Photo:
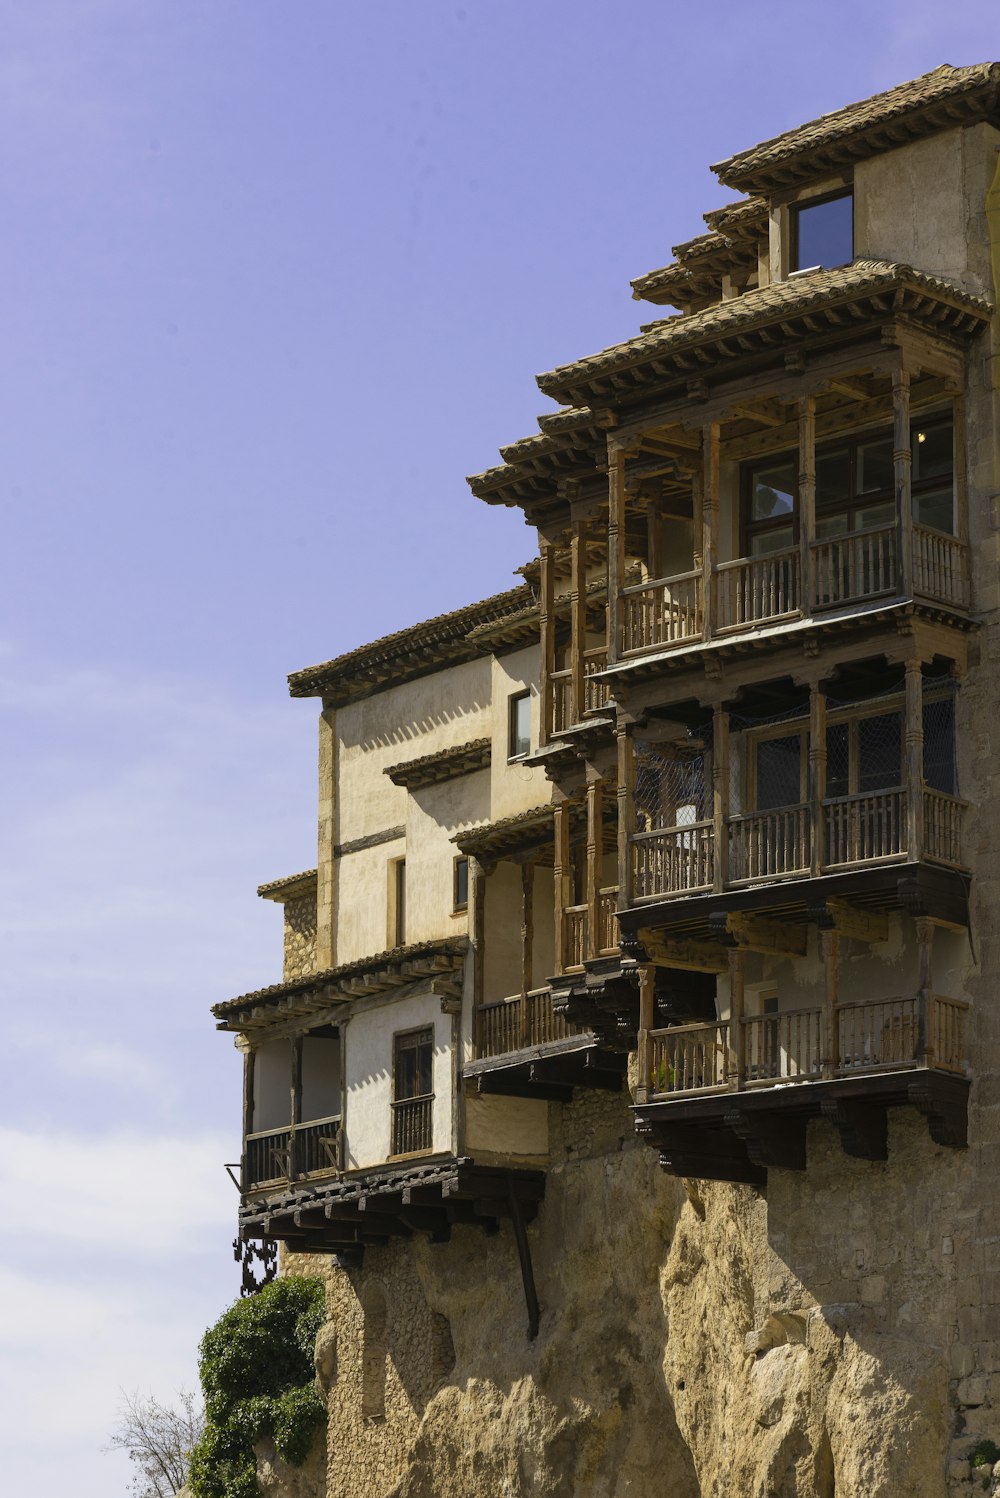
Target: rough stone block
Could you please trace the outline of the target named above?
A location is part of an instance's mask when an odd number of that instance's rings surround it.
[[[883,1275],[870,1275],[861,1280],[860,1290],[862,1301],[868,1304],[880,1304],[885,1300],[886,1290],[886,1282]]]
[[[957,1394],[958,1403],[966,1407],[975,1407],[983,1405],[987,1401],[988,1391],[988,1381],[986,1375],[979,1373],[962,1378],[958,1385]]]
[[[972,1373],[974,1366],[974,1356],[972,1348],[966,1344],[961,1342],[952,1344],[950,1351],[950,1362],[953,1376],[962,1379]]]

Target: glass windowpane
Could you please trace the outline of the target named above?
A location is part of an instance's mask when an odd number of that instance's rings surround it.
[[[894,523],[896,516],[895,501],[884,501],[878,503],[861,507],[855,511],[855,529],[860,530],[884,526]]]
[[[846,511],[839,514],[817,517],[816,526],[817,538],[821,540],[841,535],[846,534],[849,528],[849,515]]]
[[[858,449],[858,493],[862,494],[882,490],[893,490],[894,484],[893,448],[891,438],[860,445]]]
[[[794,513],[795,477],[794,465],[787,464],[779,467],[757,471],[753,476],[751,516],[755,520],[767,520]]]
[[[950,421],[926,427],[916,426],[912,437],[913,471],[913,482],[952,475],[953,469],[953,427]]]
[[[954,533],[954,507],[952,486],[945,489],[938,489],[927,492],[914,494],[912,501],[914,519],[916,523],[949,534]]]
[[[511,758],[528,754],[530,750],[530,738],[531,716],[530,694],[524,693],[510,698],[510,741],[509,754]]]
[[[850,452],[847,448],[825,453],[816,453],[816,501],[819,506],[829,506],[845,503],[851,496],[851,473]]]
[[[751,556],[758,557],[768,555],[791,548],[794,544],[794,534],[792,526],[781,526],[756,534],[751,539]]]
[[[954,698],[946,698],[938,702],[924,703],[923,708],[923,725],[924,739],[923,756],[925,781],[930,788],[952,795],[957,794],[955,741]]]
[[[795,210],[797,217],[797,257],[794,269],[806,269],[814,267],[834,267],[849,263],[853,258],[853,196],[849,194],[811,205],[804,205]]]

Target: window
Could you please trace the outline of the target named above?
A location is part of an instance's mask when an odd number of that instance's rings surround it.
[[[818,268],[832,268],[850,263],[854,257],[853,232],[853,193],[848,191],[792,206],[790,210],[791,243],[789,261],[789,272]]]
[[[894,525],[897,517],[892,435],[888,431],[841,438],[816,450],[816,539],[820,541]],[[798,539],[798,454],[784,454],[746,467],[743,480],[744,556],[761,557],[793,547]],[[954,535],[953,422],[949,414],[911,424],[911,486],[914,523]]]
[[[526,691],[512,695],[509,699],[509,731],[508,754],[509,759],[523,758],[530,752],[531,742],[531,703],[530,692]]]
[[[468,857],[460,856],[455,858],[453,868],[453,911],[457,913],[465,911],[468,906],[469,868]]]
[[[392,1155],[402,1155],[430,1149],[432,1144],[433,1100],[433,1027],[427,1027],[394,1035],[392,1123]]]
[[[406,935],[406,865],[405,858],[390,860],[389,869],[389,938],[390,948],[405,945]]]

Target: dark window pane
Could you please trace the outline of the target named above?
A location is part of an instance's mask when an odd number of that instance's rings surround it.
[[[858,792],[867,793],[898,786],[901,780],[901,714],[897,712],[860,719],[858,723]]]
[[[924,746],[923,750],[924,776],[929,787],[948,794],[957,794],[955,751],[954,699],[950,697],[938,702],[925,703],[923,709]]]
[[[790,549],[794,544],[794,533],[791,526],[780,526],[757,534],[751,538],[751,556],[759,557]]]
[[[753,520],[765,520],[791,514],[794,510],[795,472],[793,465],[789,464],[754,472],[751,514]]]
[[[950,421],[926,427],[914,427],[912,444],[913,460],[913,482],[952,475],[953,468],[953,427]]]
[[[883,490],[893,490],[894,484],[893,448],[891,438],[863,444],[858,448],[858,493],[863,494]]]
[[[432,1091],[433,1043],[433,1030],[428,1029],[395,1036],[394,1075],[394,1096],[396,1101],[404,1101],[411,1098],[429,1095]]]
[[[917,523],[951,535],[954,529],[954,509],[952,488],[949,484],[947,488],[914,494],[912,503],[914,518]]]
[[[792,270],[845,265],[853,259],[853,199],[851,193],[813,205],[805,205],[794,210],[797,216],[797,258]]]
[[[849,513],[845,511],[838,514],[817,517],[816,525],[816,535],[818,539],[823,540],[846,534],[849,529]]]
[[[827,731],[827,740],[826,796],[831,798],[849,795],[849,729],[847,724],[842,723],[828,726]]]
[[[821,506],[834,506],[845,503],[851,495],[851,475],[850,452],[847,448],[816,455],[816,503]]]
[[[757,810],[765,810],[800,804],[800,790],[801,740],[799,734],[786,737],[763,740],[757,746]]]
[[[461,858],[455,861],[454,870],[454,909],[461,909],[468,906],[468,882],[469,866],[467,858]]]
[[[895,500],[881,502],[859,507],[855,512],[855,529],[861,530],[885,526],[894,523],[896,518]]]

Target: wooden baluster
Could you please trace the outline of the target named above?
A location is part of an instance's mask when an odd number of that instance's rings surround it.
[[[553,879],[555,946],[555,972],[558,976],[564,971],[566,951],[566,907],[570,902],[567,898],[567,887],[570,870],[569,841],[569,802],[563,799],[555,803],[553,812],[554,824],[554,864]]]
[[[486,868],[477,858],[470,858],[468,868],[469,936],[472,953],[472,976],[473,1052],[476,1057],[489,1053],[480,1048],[486,1037],[480,1037],[481,1020],[480,1011],[484,1000],[486,903]]]
[[[652,1076],[651,1061],[650,1032],[655,1027],[655,966],[644,964],[639,967],[639,1020],[638,1043],[638,1082],[636,1090],[636,1103],[645,1103],[657,1080]]]
[[[923,855],[923,737],[922,696],[922,669],[920,659],[907,661],[905,669],[905,770],[907,825],[907,856],[909,861],[918,862]]]
[[[818,877],[826,864],[825,827],[823,803],[826,795],[827,759],[826,698],[820,683],[811,683],[810,690],[809,772],[810,807],[812,827],[812,836],[810,869],[813,877]]]
[[[745,950],[741,948],[728,948],[728,957],[730,984],[730,1047],[729,1090],[740,1090],[745,1086],[746,1074],[746,1039],[743,1021],[744,1007]]]

